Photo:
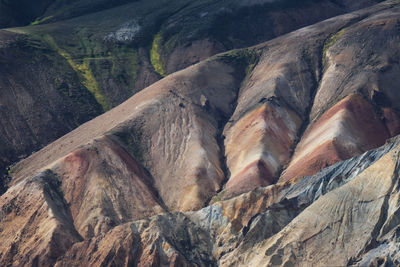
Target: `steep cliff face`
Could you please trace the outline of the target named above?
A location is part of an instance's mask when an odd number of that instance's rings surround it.
[[[87,122],[13,166],[8,190],[0,198],[0,261],[2,265],[73,266],[267,266],[400,265],[398,246],[399,175],[398,170],[400,143],[399,137],[400,123],[398,100],[400,6],[397,1],[386,1],[379,4],[317,23],[252,47],[234,50],[216,55],[168,76],[140,91],[118,106]],[[83,63],[76,63],[70,53],[59,45],[53,36],[46,36],[37,45],[37,49],[47,49],[51,54],[57,48],[68,64],[50,67],[53,57],[46,61],[45,70],[79,67],[81,77],[54,70],[70,89],[74,87],[66,77],[74,77],[83,90],[63,94],[56,87],[46,93],[67,101],[74,97],[73,93],[90,93],[90,84],[78,79],[91,79]],[[14,55],[8,52],[17,42],[29,42],[31,37],[4,31],[4,58]],[[38,32],[70,24],[72,20],[18,30]],[[90,94],[94,100],[84,106],[101,108],[96,94]],[[75,119],[87,114],[78,110],[71,117]],[[59,109],[49,106],[41,114]],[[245,1],[243,5],[253,5],[258,1]],[[194,43],[193,50],[202,46]]]

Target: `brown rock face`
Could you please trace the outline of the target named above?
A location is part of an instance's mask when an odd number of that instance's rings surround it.
[[[67,204],[63,197],[59,182],[56,177],[50,171],[40,174],[24,181],[15,186],[0,198],[1,218],[0,226],[2,230],[0,234],[1,244],[0,243],[1,256],[0,260],[4,266],[52,266],[56,261],[59,256],[63,255],[73,244],[82,240],[80,236],[73,226],[73,220]]]
[[[400,119],[399,112],[391,108],[383,108],[383,115],[385,124],[389,132],[390,136],[395,136],[399,134],[400,132]]]
[[[142,92],[120,106],[75,130],[28,159],[22,168],[16,166],[14,170],[20,170],[20,178],[52,165],[58,160],[65,157],[69,153],[75,153],[70,156],[72,166],[78,161],[75,167],[70,171],[68,157],[61,166],[60,175],[67,177],[62,180],[74,182],[74,177],[80,177],[79,183],[85,184],[91,181],[91,176],[101,175],[111,167],[112,171],[127,173],[127,170],[118,170],[126,164],[132,168],[133,162],[140,160],[143,165],[150,173],[154,179],[153,185],[168,208],[174,210],[191,210],[201,208],[219,189],[224,177],[220,160],[222,153],[218,144],[220,131],[219,126],[232,111],[232,107],[239,85],[239,79],[243,74],[242,67],[233,67],[218,60],[204,62],[188,69],[170,76]],[[86,152],[78,147],[89,141],[106,134],[112,139],[118,139],[134,158],[127,161],[128,155],[109,149],[105,153],[104,149],[109,145],[99,148],[98,157],[92,147]],[[84,171],[94,165],[94,169],[87,170],[88,174],[79,174],[79,168]],[[102,160],[114,160],[118,163],[111,162],[103,167]],[[135,172],[135,176],[145,180],[142,173]],[[87,187],[76,185],[83,190]],[[82,209],[79,204],[76,209]]]

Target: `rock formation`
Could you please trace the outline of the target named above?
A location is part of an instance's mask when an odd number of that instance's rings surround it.
[[[138,14],[155,8],[138,1],[63,21],[58,13],[46,24],[0,31],[0,62],[11,62],[0,66],[1,117],[0,121],[4,126],[0,132],[0,160],[5,164],[24,158],[12,167],[7,190],[0,198],[0,262],[2,266],[355,266],[395,266],[400,264],[399,241],[399,197],[400,108],[399,104],[400,6],[398,1],[390,0],[379,3],[342,1],[337,10],[307,19],[302,16],[312,8],[322,8],[334,4],[329,1],[308,1],[304,4],[277,5],[263,1],[231,1],[232,9],[217,20],[200,26],[193,39],[174,43],[167,34],[179,30],[176,38],[187,37],[187,30],[194,26],[191,15],[196,11],[200,17],[209,17],[208,1],[188,2],[183,8],[175,1],[151,15],[148,20],[161,16],[166,22],[150,42],[153,51],[145,51],[142,41],[130,48],[140,31],[141,20],[122,23],[133,9]],[[103,13],[107,22],[124,8],[119,22],[109,26],[121,25],[120,30],[108,36],[101,45],[109,46],[109,58],[74,58],[72,42],[60,43],[61,38],[72,36],[91,42],[87,35],[98,15]],[[222,20],[231,37],[240,37],[244,32],[233,31],[233,23],[241,23],[238,14],[259,19],[260,14],[268,14],[268,21],[261,28],[272,22],[277,24],[274,34],[254,39],[251,31],[238,41],[238,46],[260,44],[212,55],[231,48],[213,35],[219,30],[202,28]],[[134,54],[139,58],[140,69],[135,79],[145,79],[140,90],[121,95],[110,86],[106,94],[102,89],[114,83],[114,77],[96,73],[96,69],[133,71],[125,67]],[[298,25],[317,23],[301,28],[281,22],[284,11],[290,13],[298,9]],[[92,57],[108,57],[101,48],[91,43],[83,53],[94,53]],[[116,47],[114,39],[134,38],[129,43]],[[17,65],[27,72],[24,79],[16,70]],[[80,22],[85,26],[81,33],[73,31]],[[122,60],[121,66],[114,62],[115,57]],[[186,19],[188,25],[175,25]],[[38,56],[31,63],[28,55]],[[65,34],[53,35],[64,28]],[[155,7],[164,1],[153,1]],[[9,113],[11,105],[18,108]],[[170,9],[177,12],[169,17]]]

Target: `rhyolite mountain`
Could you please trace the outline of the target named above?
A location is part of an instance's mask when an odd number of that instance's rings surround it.
[[[1,112],[0,155],[4,166],[15,162],[4,179],[6,190],[0,197],[0,265],[5,266],[395,266],[400,265],[400,172],[400,1],[306,1],[299,3],[291,1],[135,1],[105,5],[98,1],[53,2],[37,15],[31,26],[0,30],[0,108]],[[19,21],[5,26],[21,25]]]
[[[311,0],[298,2],[292,0],[258,1],[170,0],[135,1],[131,0],[78,0],[70,1],[48,0],[31,1],[19,0],[1,0],[0,5],[0,27],[7,28],[0,31],[0,167],[1,181],[7,180],[9,166],[36,151],[85,122],[118,105],[139,91],[165,76],[223,51],[255,45],[296,29],[341,14],[377,3],[373,0],[351,1],[347,0],[333,1],[321,1]]]

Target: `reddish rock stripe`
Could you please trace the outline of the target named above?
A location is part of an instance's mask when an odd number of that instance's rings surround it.
[[[229,198],[242,193],[248,192],[258,187],[267,186],[274,182],[274,175],[270,171],[266,165],[261,159],[257,161],[248,165],[239,173],[234,177],[230,179],[226,185],[226,193],[223,197]]]
[[[307,130],[297,147],[294,155],[288,167],[281,176],[280,181],[296,180],[306,175],[312,175],[324,168],[335,163],[360,154],[370,149],[375,148],[383,144],[390,136],[384,124],[378,117],[372,105],[365,100],[361,95],[355,94],[348,96],[324,113],[316,123]]]
[[[225,144],[226,150],[227,163],[231,176],[224,190],[224,197],[227,198],[249,191],[257,187],[270,185],[273,181],[276,174],[280,167],[288,162],[290,155],[290,150],[293,144],[296,134],[301,122],[299,118],[291,111],[284,107],[268,102],[250,112],[241,119],[229,129],[226,132],[227,136]]]
[[[290,165],[290,166],[284,173],[280,180],[281,181],[286,181],[290,180],[295,181],[305,176],[309,176],[314,174],[320,170],[329,166],[337,162],[342,161],[351,157],[357,155],[361,153],[361,151],[349,151],[344,147],[339,144],[335,144],[335,140],[330,140],[325,143],[321,145],[316,148],[309,154],[295,163]],[[286,177],[291,177],[288,179]]]

